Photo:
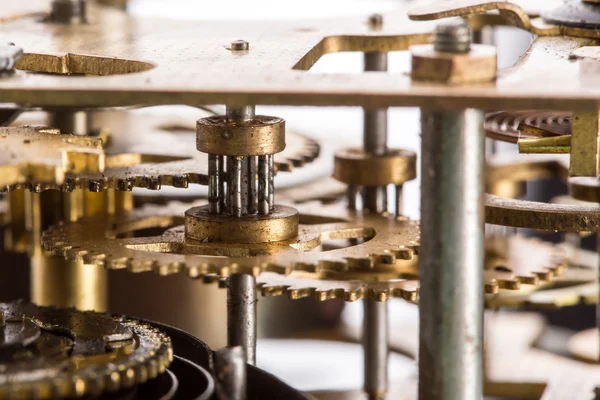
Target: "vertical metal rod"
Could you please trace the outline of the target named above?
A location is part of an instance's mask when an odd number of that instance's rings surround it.
[[[215,352],[215,367],[217,386],[218,399],[229,400],[245,400],[247,397],[247,366],[244,355],[244,350],[239,346],[221,349]]]
[[[385,154],[387,150],[387,108],[380,109],[364,109],[363,145],[365,151],[377,155]],[[367,186],[364,188],[363,207],[373,212],[382,212],[387,210],[387,194],[385,188]],[[365,53],[364,58],[364,71],[387,71],[387,53]]]
[[[248,156],[247,159],[247,168],[248,184],[247,189],[248,195],[247,206],[247,210],[248,214],[252,214],[256,213],[257,209],[257,161],[255,156]]]
[[[258,213],[263,215],[269,214],[270,209],[269,204],[269,166],[267,158],[269,156],[258,156]]]
[[[55,128],[60,129],[61,133],[66,134],[72,134],[84,136],[90,134],[90,121],[89,114],[85,111],[80,111],[69,109],[56,109],[49,113],[49,117],[48,126]]]
[[[219,200],[219,206],[220,212],[224,212],[227,206],[226,198],[227,198],[225,190],[226,190],[225,185],[225,157],[222,155],[217,155],[217,166],[219,173],[219,178],[217,191],[220,195]]]
[[[363,299],[363,306],[364,311],[363,326],[364,368],[364,389],[370,400],[379,400],[384,398],[387,390],[388,346],[388,307],[387,302],[377,302],[371,299]]]
[[[227,280],[227,298],[228,316],[227,320],[228,334],[228,347],[241,346],[244,350],[246,361],[254,366],[256,358],[255,356],[256,348],[257,324],[256,320],[257,316],[257,307],[256,280],[254,276],[246,274],[234,274]]]
[[[359,191],[359,187],[356,185],[349,185],[351,184],[347,185],[347,186],[348,208],[352,210],[357,210],[357,196]]]
[[[422,161],[420,279],[419,400],[478,400],[482,399],[483,273],[483,244],[484,232],[483,183],[485,144],[483,130],[483,114],[479,110],[468,109],[459,111],[436,111],[422,110]]]
[[[274,177],[275,173],[274,168],[274,155],[266,155],[268,164],[268,178],[269,196],[268,198],[269,210],[273,210],[275,202],[274,195]]]
[[[394,187],[395,193],[395,216],[397,217],[402,215],[403,203],[403,199],[402,192],[403,186],[401,185],[397,185]]]
[[[251,121],[255,116],[255,105],[249,105],[241,107],[232,107],[226,106],[226,116],[228,121],[233,122],[244,122]]]
[[[223,194],[219,191],[222,189],[221,178],[221,172],[219,169],[218,155],[214,154],[208,154],[208,163],[209,185],[209,209],[211,213],[216,214],[221,213],[221,198]]]
[[[230,182],[230,207],[231,215],[239,219],[242,215],[242,157],[229,157],[229,164],[231,168],[229,172]]]
[[[388,316],[386,303],[377,303],[372,300],[364,299],[363,336],[364,360],[364,389],[369,399],[374,400],[384,398],[387,390],[388,360]],[[387,150],[387,109],[364,109],[363,146],[365,151],[378,155],[385,154]],[[363,190],[363,207],[373,212],[382,212],[387,210],[387,196],[386,187],[366,186]],[[364,53],[364,71],[387,71],[387,53]]]
[[[249,181],[248,166],[248,162],[247,157],[240,157],[241,161],[241,211],[242,215],[247,215],[249,196]]]

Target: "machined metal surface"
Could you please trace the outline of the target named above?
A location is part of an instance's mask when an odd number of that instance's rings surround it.
[[[105,314],[39,306],[23,303],[2,303],[0,307],[4,315],[4,325],[0,326],[4,339],[0,343],[1,363],[3,372],[0,376],[0,398],[37,398],[42,399],[80,397],[87,395],[98,395],[105,391],[113,391],[152,379],[164,372],[172,361],[173,351],[169,338],[157,329],[146,324],[122,317],[114,317]]]
[[[256,278],[249,274],[233,274],[227,280],[227,343],[229,347],[240,346],[243,352],[242,356],[245,363],[249,363],[253,365],[256,363],[257,318],[257,305],[258,301],[256,293]]]
[[[535,138],[535,136],[523,131],[519,130],[519,125],[523,124],[543,130],[544,134],[548,136],[559,136],[571,134],[571,112],[526,110],[524,111],[499,111],[485,114],[484,128],[488,137],[498,140],[515,143],[521,138]]]
[[[215,353],[215,366],[217,378],[217,392],[220,399],[227,400],[245,400],[247,393],[247,374],[244,350],[241,346],[234,347],[217,350]]]
[[[335,155],[333,176],[342,182],[353,185],[370,186],[383,186],[391,184],[399,185],[416,178],[416,153],[407,150],[399,149],[389,149],[386,153],[379,155],[371,154],[364,150],[356,148],[339,150]]]
[[[419,399],[444,399],[479,400],[482,395],[483,294],[481,287],[483,280],[483,239],[484,211],[482,197],[483,191],[484,153],[483,114],[476,110],[466,110],[459,112],[439,112],[422,110],[422,158],[421,227],[422,243],[420,255],[420,296]]]
[[[562,5],[555,8],[551,11],[545,12],[542,17],[546,23],[586,29],[596,29],[600,28],[600,8],[595,4],[591,4],[588,2],[577,0],[565,0]]]

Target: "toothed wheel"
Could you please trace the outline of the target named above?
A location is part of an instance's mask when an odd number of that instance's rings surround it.
[[[164,186],[186,188],[191,184],[208,185],[208,164],[206,155],[197,151],[195,143],[196,129],[194,122],[199,118],[213,116],[214,112],[210,109],[198,109],[190,107],[168,115],[153,115],[150,110],[121,110],[99,111],[92,113],[92,131],[101,133],[97,138],[75,136],[75,144],[90,142],[106,153],[106,163],[104,170],[72,171],[78,173],[66,174],[63,181],[53,182],[41,181],[35,176],[30,180],[22,179],[23,184],[5,187],[5,191],[23,187],[37,192],[49,189],[58,189],[67,192],[77,188],[81,188],[96,192],[111,188],[127,191],[137,187],[157,190]],[[313,161],[319,154],[320,148],[317,142],[293,131],[287,131],[286,136],[286,149],[274,156],[274,166],[277,171],[290,171]],[[48,145],[58,141],[60,137],[70,138],[74,135],[57,135],[61,132],[55,129],[37,128],[43,130],[38,139],[40,148],[46,150]],[[40,113],[30,114],[24,113],[18,123],[45,125],[45,118]],[[30,152],[28,147],[22,145],[16,146],[11,142],[10,149],[23,149],[22,157],[25,162],[38,163],[39,154]],[[1,129],[23,129],[14,127]],[[44,134],[51,131],[55,135]],[[190,121],[189,125],[181,121]],[[12,153],[6,151],[7,157]]]
[[[0,371],[0,399],[47,399],[80,397],[88,395],[94,396],[107,392],[113,392],[141,384],[162,374],[173,360],[173,351],[170,340],[166,334],[151,326],[131,319],[93,312],[83,312],[72,309],[61,309],[21,303],[0,303]]]
[[[82,259],[87,263],[102,265],[110,269],[128,269],[133,272],[154,271],[164,275],[179,272],[183,272],[195,278],[213,274],[227,276],[233,273],[248,273],[257,275],[261,272],[288,274],[294,270],[310,272],[331,271],[348,272],[368,270],[394,276],[403,275],[402,269],[413,261],[419,245],[419,222],[384,216],[352,213],[338,205],[307,204],[300,206],[300,223],[298,236],[292,239],[275,242],[246,244],[222,243],[186,239],[183,223],[185,211],[191,204],[172,203],[165,207],[155,207],[149,206],[131,213],[125,218],[112,222],[104,218],[84,219],[76,223],[55,226],[44,234],[43,241],[46,249],[69,258]],[[327,251],[315,251],[323,242],[338,239],[356,239],[364,242],[354,246]],[[155,236],[145,234],[154,228],[163,230]]]

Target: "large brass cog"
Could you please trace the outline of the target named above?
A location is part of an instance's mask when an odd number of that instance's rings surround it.
[[[0,368],[3,372],[0,376],[0,399],[34,399],[74,398],[89,395],[96,396],[107,391],[112,392],[146,382],[164,372],[173,359],[173,351],[169,337],[150,325],[123,317],[116,317],[95,312],[84,312],[73,309],[62,309],[18,303],[0,303]]]
[[[214,115],[214,110],[188,107],[177,112],[152,114],[152,110],[126,110],[90,111],[91,131],[98,134],[97,138],[76,137],[80,141],[90,141],[101,144],[100,149],[106,153],[106,161],[104,170],[71,171],[78,173],[66,174],[63,182],[40,182],[36,179],[29,179],[20,186],[11,186],[4,190],[8,190],[23,187],[37,192],[48,189],[57,189],[65,191],[81,188],[96,192],[111,188],[121,190],[129,191],[136,187],[158,190],[163,186],[187,188],[189,184],[208,185],[208,170],[207,155],[196,150],[195,141],[195,123],[197,119]],[[312,161],[318,156],[320,148],[317,142],[290,130],[286,135],[286,149],[274,156],[276,171],[289,171]],[[37,112],[25,113],[14,124],[44,125],[47,119],[45,113]],[[10,149],[21,152],[27,161],[35,162],[38,155],[32,152],[22,143],[13,143]],[[55,140],[52,136],[41,135],[38,140],[42,146]],[[61,133],[55,129],[39,127],[35,129],[57,133]]]
[[[132,212],[126,217],[112,222],[104,218],[83,219],[75,223],[55,226],[45,233],[42,240],[46,249],[60,255],[113,269],[127,269],[133,272],[153,271],[163,275],[182,272],[194,278],[205,277],[209,282],[215,275],[225,277],[233,273],[247,273],[257,275],[263,271],[289,275],[294,269],[316,274],[325,271],[351,274],[361,270],[399,278],[410,265],[415,262],[418,251],[420,234],[418,222],[387,216],[353,213],[338,205],[326,206],[319,203],[311,203],[299,206],[300,212],[299,235],[295,238],[278,242],[249,244],[213,243],[186,240],[182,217],[191,204],[172,203],[167,206],[148,206]],[[326,251],[313,251],[326,240],[355,239],[365,241],[354,246]],[[167,229],[155,236],[126,237],[132,234],[158,228]]]

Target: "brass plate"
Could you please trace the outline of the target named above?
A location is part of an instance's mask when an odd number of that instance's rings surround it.
[[[404,10],[385,14],[382,28],[374,28],[367,23],[367,16],[320,20],[258,22],[182,21],[135,19],[118,10],[90,3],[89,24],[71,27],[40,23],[34,18],[24,18],[2,23],[3,39],[17,42],[27,53],[21,62],[30,69],[47,72],[51,66],[59,64],[61,74],[37,74],[22,72],[0,80],[0,92],[4,101],[39,105],[104,106],[147,104],[227,104],[237,106],[252,104],[313,105],[354,105],[370,107],[415,106],[446,108],[470,107],[504,109],[537,107],[547,109],[596,109],[600,104],[600,81],[581,71],[580,63],[568,60],[569,54],[576,48],[596,43],[592,40],[559,37],[539,38],[517,67],[501,71],[497,82],[459,87],[412,82],[408,75],[377,73],[353,74],[314,74],[305,72],[324,54],[340,51],[361,51],[366,52],[407,50],[410,45],[428,43],[433,24],[409,21]],[[70,72],[103,74],[143,69],[139,62],[154,64],[154,68],[142,72],[107,76],[64,76]],[[250,41],[250,51],[232,52],[228,48],[232,40],[240,38]],[[538,26],[539,33],[559,35],[560,30]],[[16,6],[12,6],[9,16],[22,14]],[[48,3],[37,0],[41,11],[45,11]],[[111,67],[102,71],[101,64]]]

